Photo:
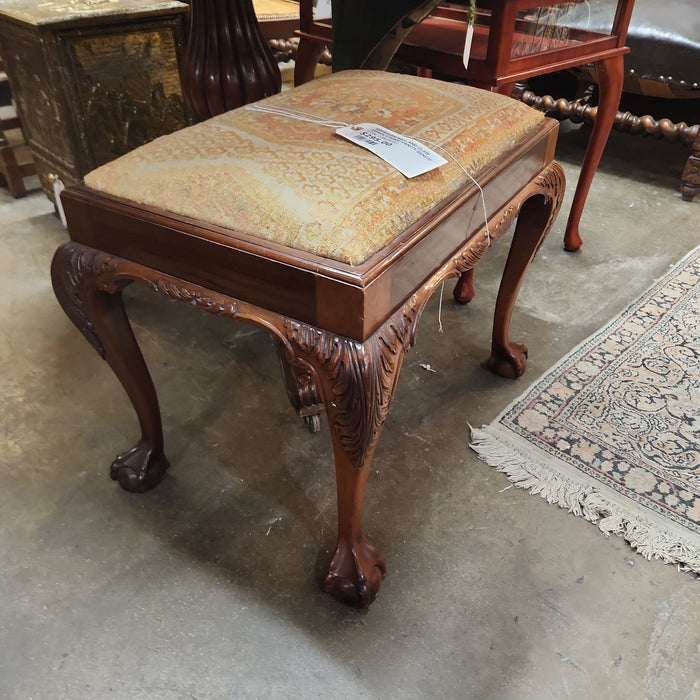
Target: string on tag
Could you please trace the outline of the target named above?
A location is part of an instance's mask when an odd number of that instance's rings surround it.
[[[276,115],[300,121],[308,122],[336,130],[347,127],[353,126],[343,121],[319,118],[314,115],[295,110],[252,103],[244,106],[247,110]],[[420,141],[433,148],[441,150],[447,156],[459,167],[478,189],[482,206],[484,221],[484,225],[488,247],[492,245],[489,227],[488,215],[483,188],[479,183],[447,148],[441,145],[417,136],[412,136],[413,140]],[[438,311],[438,329],[440,333],[444,333],[442,322],[442,307],[444,288],[444,281],[441,288]]]
[[[290,110],[283,108],[265,106],[255,103],[251,103],[243,107],[247,110],[278,115],[293,119],[312,123],[330,128],[336,129],[351,126],[349,123],[330,119],[321,119],[313,115],[304,113],[300,111]]]
[[[349,123],[337,120],[319,118],[314,115],[295,110],[252,103],[243,107],[248,110],[277,115],[326,127],[336,129],[352,126]],[[485,229],[488,245],[492,244],[488,223],[488,215],[483,188],[477,181],[449,150],[441,145],[416,136],[411,136],[414,140],[422,142],[430,146],[441,150],[462,170],[478,189],[480,196],[484,217]]]
[[[477,181],[457,159],[445,148],[439,144],[434,143],[422,138],[414,136],[413,138],[422,142],[434,148],[440,149],[442,151],[462,170],[478,189],[482,206],[485,226],[485,231],[489,248],[492,244],[488,222],[488,214],[486,206],[484,192],[481,186]]]

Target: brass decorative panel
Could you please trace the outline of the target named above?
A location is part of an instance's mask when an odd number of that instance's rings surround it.
[[[73,134],[71,128],[67,125],[61,103],[61,98],[59,86],[51,73],[51,65],[44,45],[38,42],[36,36],[17,27],[10,27],[8,32],[3,32],[0,26],[0,39],[5,60],[7,73],[11,83],[13,97],[22,120],[25,133],[33,150],[38,146],[48,149],[65,167],[72,168],[74,164]]]
[[[101,17],[120,19],[128,15],[162,13],[166,10],[177,10],[182,7],[182,3],[174,0],[85,0],[2,0],[2,13],[16,21],[22,22],[35,26],[72,22],[84,20],[90,23]]]
[[[70,62],[82,121],[91,153],[91,168],[111,160],[161,135],[183,127],[186,122],[177,63],[177,54],[173,32],[162,27],[136,32],[121,32],[109,35],[67,37],[66,51]]]
[[[37,167],[44,191],[53,200],[52,174],[58,175],[67,185],[77,182],[89,171],[157,137],[183,127],[190,122],[182,97],[179,73],[179,61],[184,49],[184,20],[187,5],[169,0],[142,2],[135,0],[68,0],[39,2],[24,0],[4,0],[0,4],[0,51],[4,56],[9,80]]]

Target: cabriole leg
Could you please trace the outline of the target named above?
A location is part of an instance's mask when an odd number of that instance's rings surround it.
[[[468,303],[475,297],[474,269],[470,268],[461,274],[453,291],[453,297],[456,302],[463,305]]]
[[[359,465],[353,464],[347,455],[343,443],[347,435],[342,435],[334,426],[331,430],[335,459],[338,508],[338,534],[336,550],[331,560],[324,584],[325,590],[342,603],[359,608],[367,608],[377,596],[386,568],[386,559],[366,538],[362,529],[361,518],[364,493],[374,450],[366,453]]]
[[[560,208],[564,189],[564,175],[560,166],[553,162],[540,178],[544,191],[540,194],[530,197],[522,204],[500,285],[495,308],[491,355],[487,365],[498,375],[508,378],[520,377],[526,369],[527,349],[522,343],[512,342],[509,338],[509,329],[513,308],[526,271],[548,233]]]
[[[564,246],[567,251],[577,251],[583,243],[579,231],[579,225],[585,202],[615,119],[621,98],[624,76],[624,57],[621,55],[595,62],[600,92],[599,102],[594,125],[579,176],[569,215],[564,238]]]
[[[51,274],[56,297],[67,315],[114,371],[128,395],[138,416],[142,437],[131,449],[117,456],[110,468],[110,475],[126,491],[145,492],[158,484],[169,465],[163,451],[163,439],[161,419],[155,388],[125,312],[121,292],[129,281],[118,277],[121,260],[77,244],[69,243],[58,248],[52,263]]]
[[[337,547],[325,579],[325,590],[343,603],[360,608],[367,608],[377,596],[386,567],[385,558],[366,538],[363,532],[361,518],[364,491],[377,442],[381,433],[395,388],[404,355],[409,346],[412,326],[416,318],[415,310],[404,308],[386,322],[376,333],[363,343],[333,335],[289,320],[285,332],[296,356],[303,359],[313,367],[318,377],[330,428],[335,460],[338,506],[338,532]]]

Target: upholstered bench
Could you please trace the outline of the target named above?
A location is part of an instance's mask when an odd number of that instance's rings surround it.
[[[524,371],[526,348],[508,339],[509,320],[523,275],[560,207],[564,183],[561,168],[553,161],[557,124],[519,102],[486,91],[409,76],[355,71],[336,74],[158,139],[98,169],[62,195],[71,241],[58,248],[51,268],[55,292],[66,313],[113,369],[132,401],[140,422],[141,436],[133,448],[115,458],[110,475],[128,491],[144,491],[156,485],[167,468],[156,392],[126,316],[120,292],[131,280],[225,318],[255,323],[269,330],[276,342],[290,397],[300,414],[309,418],[326,412],[334,449],[338,497],[338,544],[325,581],[326,590],[347,604],[367,607],[378,592],[386,560],[363,536],[361,521],[362,498],[369,468],[397,382],[403,356],[413,343],[417,322],[432,291],[446,279],[470,271],[492,243],[518,218],[497,301],[490,364],[496,372],[513,378]],[[410,180],[368,151],[337,136],[331,122],[374,123],[438,146],[447,163]]]

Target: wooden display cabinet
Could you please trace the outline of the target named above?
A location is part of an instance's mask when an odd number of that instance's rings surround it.
[[[510,94],[519,80],[591,63],[596,71],[600,92],[594,127],[582,166],[565,233],[565,248],[576,251],[580,246],[579,224],[585,201],[616,115],[623,86],[625,42],[634,0],[477,0],[477,12],[468,64],[465,69],[463,59],[469,2],[438,2],[430,15],[410,31],[396,51],[396,60],[419,67],[426,76],[433,72],[463,79],[477,87]],[[295,81],[299,85],[313,78],[316,65],[324,50],[334,42],[334,27],[331,19],[314,19],[313,0],[300,0],[300,42],[296,58]],[[356,27],[344,29],[350,36]],[[336,38],[343,27],[335,27]],[[378,45],[384,39],[373,36]],[[407,7],[420,4],[407,2]]]

